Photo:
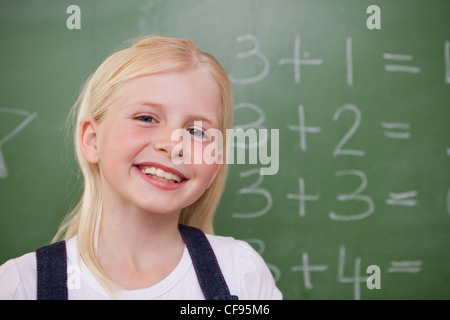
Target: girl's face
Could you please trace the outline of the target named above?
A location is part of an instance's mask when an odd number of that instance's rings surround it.
[[[120,95],[98,123],[92,120],[85,122],[82,132],[82,150],[88,162],[98,163],[102,178],[103,202],[125,210],[136,208],[155,213],[168,213],[177,212],[196,201],[211,184],[220,167],[218,163],[208,164],[203,161],[201,164],[174,163],[171,157],[172,149],[181,142],[170,139],[175,130],[183,129],[190,140],[192,150],[202,151],[210,142],[202,137],[202,133],[208,129],[219,128],[221,101],[217,86],[202,69],[193,69],[188,71],[164,73],[132,79],[120,89]],[[179,156],[187,157],[194,156],[184,154]],[[203,127],[197,127],[200,120]]]

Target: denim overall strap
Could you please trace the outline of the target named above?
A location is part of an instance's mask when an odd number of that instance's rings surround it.
[[[67,281],[67,271],[66,248],[65,241],[61,241],[51,245],[40,248],[36,250],[37,270],[37,300],[68,300]]]
[[[205,234],[199,229],[181,224],[179,226],[180,232],[190,254],[200,286],[207,301],[208,300],[238,300],[238,297],[230,294],[228,287],[223,276],[212,248]]]

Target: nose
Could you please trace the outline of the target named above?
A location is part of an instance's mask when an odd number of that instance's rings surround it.
[[[161,128],[158,132],[153,144],[155,150],[159,152],[167,153],[171,157],[183,157],[183,149],[180,145],[180,140],[179,142],[180,137],[184,134],[185,130],[171,127],[164,128],[166,129]]]

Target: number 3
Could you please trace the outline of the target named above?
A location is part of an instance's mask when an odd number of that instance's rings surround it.
[[[339,215],[334,212],[330,212],[329,216],[332,220],[343,221],[350,221],[359,220],[367,217],[371,215],[374,211],[374,205],[373,201],[369,196],[360,194],[367,186],[367,178],[365,174],[361,171],[355,170],[344,170],[336,172],[337,177],[345,175],[353,175],[359,177],[361,180],[359,187],[350,194],[341,194],[337,196],[337,201],[349,201],[353,200],[366,202],[369,208],[364,212],[359,214],[353,215]]]
[[[257,174],[258,178],[256,182],[247,188],[243,188],[239,190],[238,194],[255,194],[260,195],[264,197],[267,203],[265,207],[261,210],[253,213],[233,213],[232,216],[234,218],[255,218],[263,215],[267,213],[270,209],[272,205],[272,197],[270,193],[265,189],[259,187],[263,180],[263,175],[260,175],[260,169],[251,169],[240,174],[240,177],[247,177],[251,175]]]
[[[239,79],[234,77],[233,75],[229,75],[230,81],[234,83],[245,84],[254,83],[259,81],[266,77],[270,69],[270,65],[268,59],[259,50],[259,46],[260,48],[259,42],[255,36],[250,34],[246,34],[248,35],[239,36],[237,39],[238,42],[246,41],[247,40],[252,42],[254,46],[253,49],[249,50],[248,52],[238,53],[237,56],[238,59],[242,59],[247,58],[252,56],[256,56],[263,61],[264,67],[261,73],[253,77],[249,78],[243,78]]]

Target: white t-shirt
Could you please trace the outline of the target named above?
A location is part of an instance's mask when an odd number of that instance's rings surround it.
[[[206,235],[213,249],[226,282],[232,295],[237,295],[240,300],[263,300],[282,299],[282,295],[277,287],[270,271],[261,256],[249,245],[245,242],[228,237]],[[136,290],[122,290],[119,294],[119,299],[131,299],[135,300],[144,299],[185,300],[200,300],[204,299],[189,253],[185,246],[181,260],[170,274],[158,283],[148,288]],[[0,299],[36,299],[37,284],[36,261],[35,251],[17,258],[9,260],[0,266]],[[113,299],[106,290],[90,271],[78,254],[77,240],[75,236],[67,242],[68,290],[68,298],[74,300],[81,299],[85,300],[92,299]]]

